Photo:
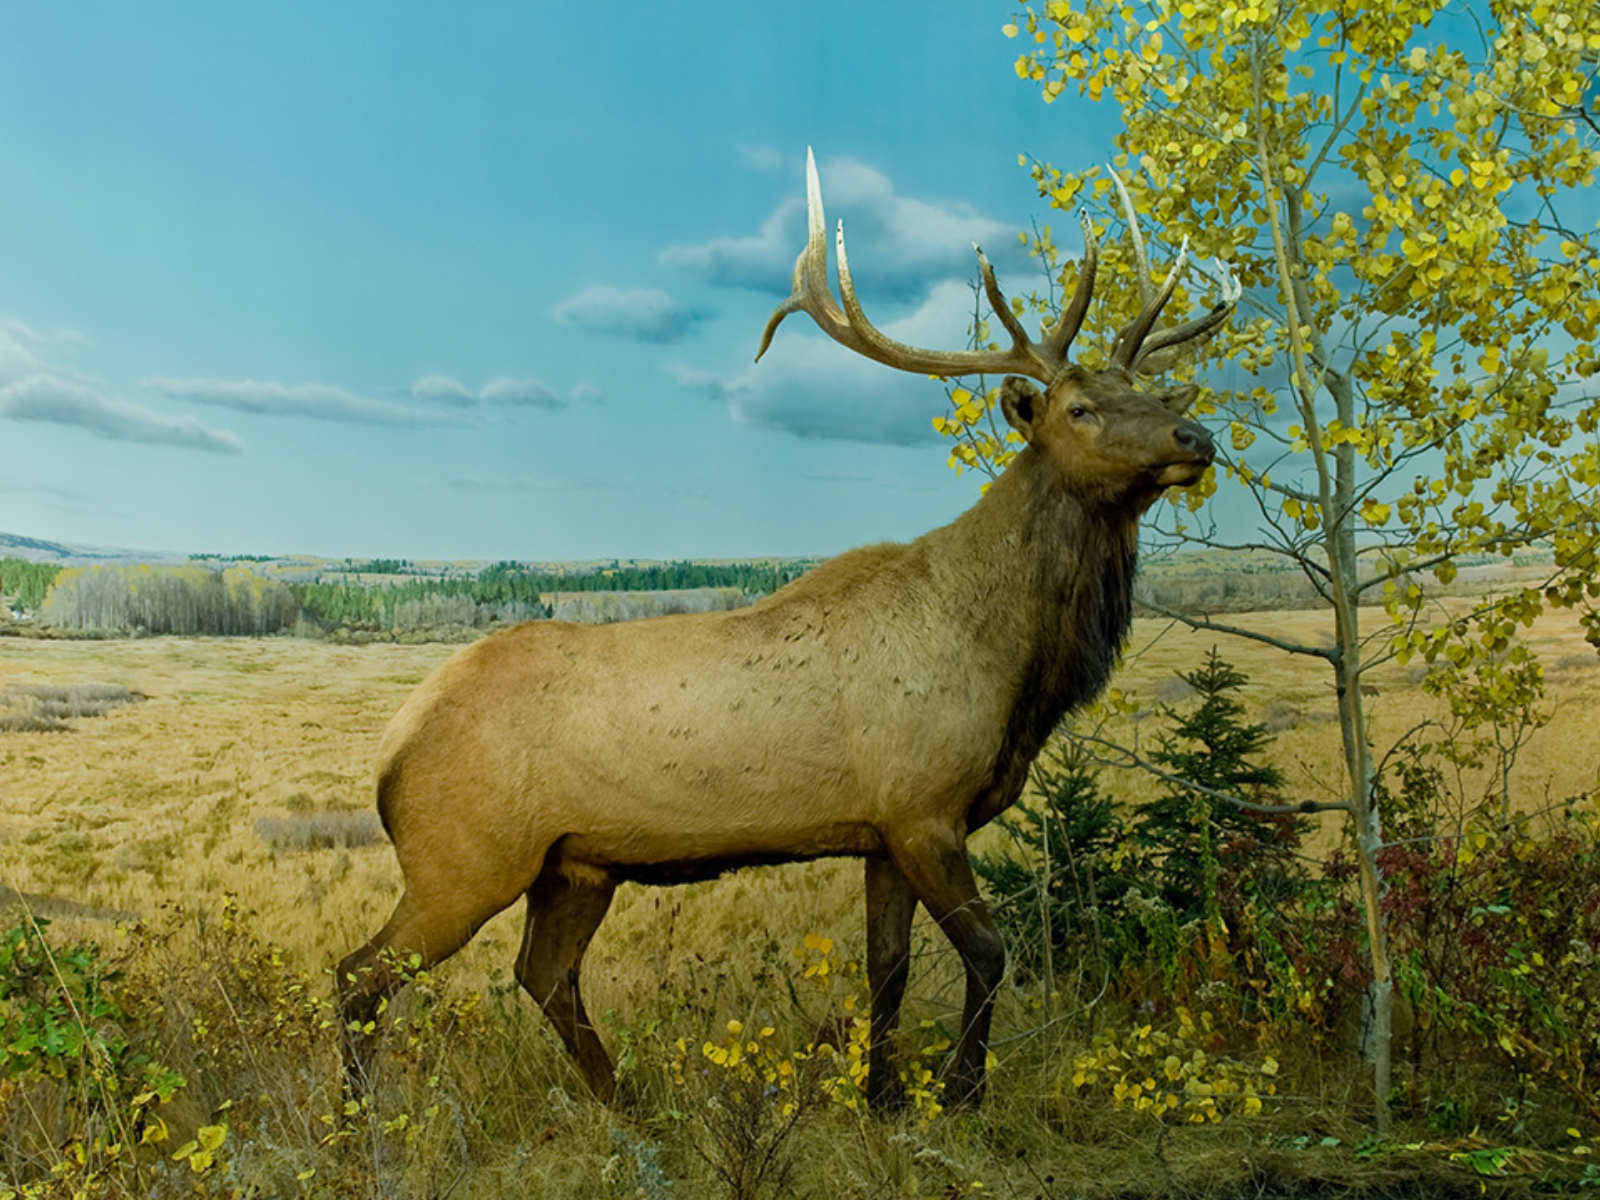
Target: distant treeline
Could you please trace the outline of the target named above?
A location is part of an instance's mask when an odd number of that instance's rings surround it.
[[[581,572],[540,572],[513,562],[499,562],[481,571],[474,582],[485,589],[531,587],[534,592],[623,591],[669,591],[708,588],[736,588],[748,594],[766,594],[776,590],[808,570],[811,562],[778,564],[738,563],[719,564],[684,561],[661,564],[623,566],[613,563],[610,567]]]
[[[13,596],[19,608],[35,610],[42,624],[66,630],[258,636],[286,632],[307,633],[415,634],[438,629],[469,630],[550,617],[598,623],[667,613],[735,608],[803,573],[804,566],[681,563],[609,568],[573,573],[536,571],[501,562],[474,575],[446,576],[407,575],[397,579],[371,580],[372,562],[361,565],[362,574],[289,582],[269,566],[214,566],[197,555],[189,566],[99,566],[68,568],[0,559],[0,593]]]
[[[295,632],[309,636],[346,632],[380,636],[424,634],[436,630],[469,631],[543,618],[599,623],[675,612],[730,608],[775,590],[804,572],[810,564],[676,563],[601,567],[576,571],[544,571],[509,562],[497,563],[474,574],[431,574],[402,560],[354,560],[344,572],[325,572],[314,581],[286,579],[270,565],[222,565],[196,555],[190,565],[62,567],[0,557],[0,597],[49,626],[76,631],[243,635]],[[1156,573],[1142,577],[1137,590],[1140,612],[1208,613],[1305,608],[1319,603],[1311,583],[1295,572]]]
[[[37,613],[45,625],[79,631],[138,631],[151,634],[262,636],[293,629],[301,611],[291,591],[281,580],[246,567],[164,566],[143,565],[71,567],[60,571]]]
[[[804,572],[805,566],[791,565],[670,563],[662,565],[613,567],[581,572],[548,572],[532,570],[515,563],[500,562],[470,576],[440,578],[415,575],[392,582],[371,583],[351,576],[289,585],[307,618],[327,628],[412,629],[448,624],[482,626],[555,616],[562,619],[597,619],[595,614],[616,612],[642,615],[651,607],[637,601],[608,607],[553,610],[547,596],[578,592],[644,593],[730,591],[749,598],[767,594]],[[451,620],[436,620],[424,615],[431,609],[450,612]],[[667,604],[651,611],[683,611]]]

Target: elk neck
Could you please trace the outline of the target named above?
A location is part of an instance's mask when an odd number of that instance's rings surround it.
[[[1133,581],[1136,572],[1138,523],[1143,504],[1081,496],[1063,485],[1045,456],[1031,447],[1024,450],[973,508],[941,532],[950,535],[946,551],[981,569],[984,598],[967,606],[966,618],[975,625],[968,633],[1003,665],[1001,674],[1014,691],[1009,700],[1009,716],[989,790],[976,804],[969,822],[976,828],[1016,798],[1031,764],[1064,714],[1099,695],[1115,666],[1131,622]]]

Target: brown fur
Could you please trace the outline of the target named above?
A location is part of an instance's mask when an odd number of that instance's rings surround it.
[[[972,510],[911,543],[868,546],[837,557],[748,609],[591,627],[536,621],[470,645],[425,680],[392,721],[381,747],[378,804],[405,877],[405,893],[386,927],[339,966],[344,1015],[359,1031],[397,981],[380,952],[417,952],[430,964],[454,954],[486,920],[526,894],[529,917],[517,975],[556,1026],[591,1088],[604,1099],[613,1091],[611,1064],[583,1009],[578,980],[581,957],[619,881],[676,882],[739,866],[846,854],[867,859],[869,974],[873,997],[869,1098],[879,1106],[898,1102],[886,1040],[898,1017],[914,905],[924,903],[961,954],[968,973],[966,1012],[947,1093],[955,1102],[979,1097],[992,998],[1003,971],[1003,949],[973,884],[964,839],[1016,800],[1043,741],[1065,712],[1097,695],[1109,675],[1129,621],[1139,516],[1167,485],[1194,483],[1213,455],[1209,437],[1180,416],[1194,389],[1143,394],[1125,372],[1068,369],[1045,391],[1008,378],[1003,408],[1029,444]],[[348,1062],[359,1073],[363,1048],[357,1033]]]

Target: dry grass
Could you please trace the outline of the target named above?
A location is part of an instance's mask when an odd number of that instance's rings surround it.
[[[31,732],[62,732],[72,728],[76,718],[101,716],[115,708],[144,698],[119,684],[75,683],[71,684],[22,684],[0,692],[0,733]]]
[[[402,881],[371,814],[369,766],[383,726],[408,692],[454,648],[381,644],[358,647],[286,640],[146,639],[134,641],[13,641],[0,658],[0,694],[106,679],[149,699],[77,724],[71,737],[27,729],[0,734],[0,884],[14,895],[55,898],[61,932],[110,936],[104,914],[212,911],[225,891],[254,913],[253,930],[327,994],[329,964],[373,933],[389,914]],[[1299,1096],[1275,1119],[1242,1134],[1178,1131],[1170,1136],[1064,1104],[1058,1076],[1068,1034],[1039,1027],[1036,997],[1009,990],[1001,1003],[991,1097],[982,1112],[921,1127],[913,1120],[881,1125],[832,1112],[796,1132],[797,1194],[856,1196],[1078,1195],[1085,1190],[1160,1190],[1162,1180],[1200,1172],[1222,1193],[1293,1178],[1307,1163],[1272,1149],[1295,1137],[1360,1139],[1340,1126],[1326,1097],[1347,1085],[1308,1057]],[[640,1043],[656,1025],[710,1037],[721,1021],[773,1013],[800,1022],[792,950],[814,931],[857,949],[863,944],[859,866],[846,861],[735,873],[716,882],[668,890],[624,886],[586,961],[587,996],[613,1049]],[[467,1090],[455,1094],[469,1126],[496,1123],[497,1140],[447,1144],[439,1153],[470,1172],[457,1195],[638,1195],[651,1169],[686,1182],[676,1196],[711,1195],[709,1177],[651,1118],[609,1114],[586,1101],[551,1032],[508,983],[521,914],[500,915],[441,974],[450,993],[499,1006]],[[1593,788],[1600,755],[1600,671],[1574,623],[1558,613],[1530,632],[1548,667],[1552,716],[1520,763],[1518,802],[1528,807]],[[1245,702],[1279,728],[1277,757],[1298,796],[1325,800],[1340,764],[1331,688],[1302,662],[1237,642],[1222,651],[1251,677]],[[1216,640],[1141,619],[1116,684],[1153,706]],[[960,999],[961,975],[941,939],[920,925],[908,1016],[950,1024]],[[1380,746],[1430,711],[1407,668],[1379,669],[1371,719]],[[1314,642],[1326,635],[1321,614],[1278,611],[1260,619],[1273,632]],[[308,1085],[325,1089],[333,1073],[331,1041],[321,1046]],[[1130,774],[1116,789],[1136,801],[1150,786]],[[1148,741],[1150,724],[1128,717],[1122,731]],[[407,1195],[451,1186],[446,1177]]]
[[[1193,631],[1161,620],[1138,620],[1122,666],[1112,683],[1140,702],[1141,713],[1112,722],[1110,734],[1145,752],[1153,748],[1146,717],[1163,702],[1182,708],[1183,683],[1175,675],[1196,669],[1212,645],[1250,678],[1242,696],[1252,720],[1264,721],[1275,735],[1273,760],[1284,772],[1288,792],[1294,800],[1338,800],[1343,770],[1331,675],[1320,660],[1290,656],[1260,644]],[[1513,806],[1529,811],[1595,789],[1600,778],[1600,676],[1600,654],[1586,644],[1573,613],[1557,612],[1546,615],[1520,636],[1536,650],[1545,666],[1549,723],[1531,736],[1512,779]],[[1422,665],[1390,662],[1372,669],[1364,678],[1378,693],[1365,699],[1373,743],[1379,754],[1421,721],[1442,719],[1445,707],[1421,690]],[[1323,611],[1284,611],[1228,616],[1226,622],[1304,645],[1331,644],[1331,621]],[[1118,772],[1114,785],[1119,796],[1135,803],[1156,793],[1155,782],[1135,771]],[[1329,839],[1339,831],[1337,815],[1320,818]],[[1376,629],[1380,614],[1372,613],[1368,623]]]
[[[230,891],[262,916],[262,934],[314,965],[326,964],[369,936],[388,915],[401,883],[391,852],[370,821],[370,765],[382,729],[405,695],[454,649],[439,645],[342,647],[287,639],[147,639],[132,641],[17,641],[0,658],[0,694],[105,679],[149,699],[80,723],[69,740],[43,731],[0,734],[0,882],[27,893],[59,896],[110,910],[150,913],[165,902],[192,904]],[[665,891],[625,886],[588,959],[595,1009],[624,1011],[657,983],[656,962],[666,955],[724,958],[735,948],[775,938],[789,946],[814,929],[848,940],[860,935],[859,868],[847,862],[743,872],[710,884]],[[1593,789],[1600,760],[1600,671],[1574,620],[1555,613],[1528,633],[1548,665],[1552,719],[1525,751],[1516,780],[1519,804],[1529,807]],[[1332,688],[1307,662],[1237,641],[1222,648],[1250,678],[1245,703],[1280,726],[1275,753],[1297,798],[1328,799],[1340,772]],[[1216,640],[1153,620],[1139,620],[1115,685],[1140,698],[1145,710],[1175,698],[1174,674],[1194,667]],[[1380,694],[1368,700],[1379,747],[1433,710],[1407,668],[1392,664],[1372,674]],[[520,916],[510,912],[491,923],[464,955],[475,977],[506,969],[520,934]],[[1262,627],[1309,642],[1325,636],[1325,617],[1311,611],[1263,614]],[[1114,781],[1119,795],[1136,802],[1154,789],[1130,771]],[[1121,725],[1128,740],[1148,750],[1151,724],[1133,717]]]

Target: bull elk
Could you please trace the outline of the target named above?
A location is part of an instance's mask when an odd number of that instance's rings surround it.
[[[809,239],[794,268],[794,293],[771,314],[761,352],[785,317],[800,310],[845,347],[899,370],[944,377],[1006,371],[999,405],[1026,446],[970,511],[909,544],[881,544],[848,551],[746,609],[590,627],[543,621],[521,625],[472,644],[442,665],[407,700],[384,734],[377,773],[377,805],[404,874],[404,891],[387,925],[338,966],[348,1070],[358,1080],[377,1004],[403,982],[387,950],[435,964],[459,950],[487,920],[524,896],[527,921],[515,973],[559,1033],[589,1088],[604,1101],[614,1093],[613,1067],[580,997],[581,960],[621,881],[666,884],[706,879],[732,868],[843,855],[864,858],[871,1021],[867,1099],[878,1110],[903,1100],[889,1048],[907,982],[911,921],[920,901],[952,943],[966,968],[965,1011],[946,1080],[948,1102],[976,1102],[982,1094],[988,1033],[1005,950],[975,886],[965,840],[1019,798],[1031,763],[1062,716],[1103,689],[1129,625],[1139,517],[1167,487],[1195,484],[1214,457],[1207,431],[1183,418],[1197,387],[1142,391],[1133,382],[1227,321],[1237,290],[1195,321],[1154,331],[1183,269],[1184,257],[1155,289],[1134,230],[1144,308],[1117,336],[1104,369],[1074,366],[1067,357],[1093,292],[1098,252],[1090,223],[1076,289],[1059,321],[1036,341],[1025,335],[979,250],[982,285],[1013,342],[1009,349],[922,350],[888,339],[867,320],[855,294],[841,229],[836,247],[842,309],[829,287],[821,188],[808,154]]]

